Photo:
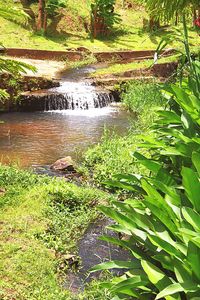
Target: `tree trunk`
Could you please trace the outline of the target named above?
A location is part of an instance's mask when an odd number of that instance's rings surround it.
[[[39,0],[38,7],[38,15],[37,30],[39,31],[43,29],[45,16],[45,7],[46,5],[45,0]]]
[[[179,14],[178,16],[178,11],[176,11],[175,20],[175,26],[179,25],[178,24]]]
[[[149,25],[150,30],[154,30],[159,28],[160,27],[160,23],[159,19],[155,19],[152,15],[150,18]]]
[[[45,9],[44,14],[43,24],[43,28],[44,34],[46,32],[47,28],[47,19],[48,15],[47,17],[47,12]]]

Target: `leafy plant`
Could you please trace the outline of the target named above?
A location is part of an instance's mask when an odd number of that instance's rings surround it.
[[[104,36],[108,35],[113,28],[113,27],[115,23],[119,23],[120,21],[119,15],[114,12],[115,0],[95,0],[95,2],[91,4],[91,32],[93,37],[95,38],[100,35],[100,36]]]
[[[159,299],[197,299],[200,295],[199,287],[200,283],[200,244],[199,240],[200,224],[199,194],[200,190],[200,136],[199,99],[195,96],[195,92],[189,84],[184,89],[175,85],[171,86],[171,91],[176,103],[180,105],[178,114],[174,111],[160,111],[158,120],[155,129],[159,135],[155,138],[146,137],[143,146],[154,152],[150,159],[137,152],[133,153],[133,157],[149,171],[149,176],[139,175],[116,175],[116,182],[108,182],[108,184],[137,192],[144,196],[142,201],[131,199],[125,200],[124,203],[114,202],[112,207],[100,207],[103,213],[115,220],[117,224],[111,227],[114,231],[121,232],[126,236],[126,240],[122,240],[105,237],[103,239],[120,245],[128,249],[139,262],[134,268],[130,268],[121,278],[114,279],[110,284],[110,288],[113,294],[119,295],[119,299],[125,299],[131,296],[140,299],[150,299],[154,295]],[[98,269],[110,268],[109,264],[96,267]],[[126,267],[127,261],[120,265]]]
[[[26,12],[16,7],[9,5],[9,3],[6,3],[6,5],[4,4],[5,5],[0,4],[0,17],[2,17],[7,19],[18,20],[16,21],[26,22],[27,18],[29,18],[29,17]]]
[[[200,62],[194,61],[189,57],[188,63],[189,77],[180,83],[171,85],[163,90],[163,94],[168,102],[168,109],[158,111],[158,118],[153,127],[151,136],[143,137],[144,141],[138,147],[147,149],[149,153],[147,157],[138,152],[131,153],[135,162],[145,167],[148,173],[139,174],[115,175],[115,181],[107,181],[108,185],[131,191],[136,194],[135,199],[128,199],[123,202],[114,201],[110,207],[101,207],[100,210],[109,217],[115,220],[116,224],[110,227],[114,231],[122,233],[123,239],[112,238],[105,236],[103,240],[119,245],[130,251],[134,258],[127,262],[110,262],[97,266],[93,270],[103,270],[118,267],[127,269],[123,276],[114,279],[102,286],[109,288],[113,295],[114,299],[165,299],[197,300],[200,296],[200,207],[199,199],[200,187],[200,104],[199,100]],[[185,36],[186,56],[190,55],[189,48],[187,42],[187,36]]]

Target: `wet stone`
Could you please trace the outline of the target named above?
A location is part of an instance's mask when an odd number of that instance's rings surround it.
[[[58,160],[53,164],[50,166],[50,170],[51,169],[55,171],[68,171],[75,172],[74,163],[71,157],[72,156],[68,156],[64,158],[62,158]]]

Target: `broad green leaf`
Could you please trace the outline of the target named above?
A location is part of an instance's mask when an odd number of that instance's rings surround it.
[[[184,264],[178,260],[174,259],[172,263],[177,280],[179,283],[183,283],[187,281],[189,282],[191,280],[192,276],[191,267],[190,269],[189,263],[188,265],[185,261]]]
[[[111,261],[103,263],[102,263],[93,267],[90,271],[91,273],[94,272],[102,270],[107,270],[116,268],[119,269],[132,269],[139,268],[141,267],[141,263],[138,261],[137,260],[133,261],[123,261],[113,260],[115,261]]]
[[[166,252],[170,254],[170,255],[182,260],[184,259],[184,256],[182,252],[174,246],[172,246],[172,245],[161,238],[160,238],[157,236],[149,236],[150,241],[155,245]]]
[[[195,172],[191,169],[184,167],[183,168],[181,174],[182,174],[183,180],[183,185],[185,189],[187,197],[193,205],[197,212],[200,212],[200,183],[198,178]]]
[[[136,296],[139,294],[134,290],[132,289],[136,288],[139,289],[141,287],[147,285],[148,281],[149,280],[143,281],[140,276],[134,276],[134,277],[126,279],[127,280],[122,281],[119,283],[112,287],[112,292],[123,293],[127,294],[131,296]]]
[[[164,274],[160,269],[151,263],[150,263],[146,261],[142,260],[141,264],[149,279],[157,288],[159,290],[165,289],[167,286],[171,285],[172,281],[169,277]],[[166,298],[168,300],[180,300],[179,295],[174,295],[174,296]]]
[[[142,177],[141,175],[125,174],[126,175],[122,174],[119,174],[115,175],[112,177],[118,180],[123,180],[129,182],[135,182],[140,183],[140,181]]]
[[[127,227],[127,229],[131,231],[132,229],[136,229],[137,227],[135,223],[129,218],[125,215],[119,212],[115,209],[108,207],[103,206],[99,207],[99,210],[103,212],[104,214],[113,219],[117,222],[123,226]]]
[[[155,299],[157,300],[162,298],[166,298],[166,296],[168,296],[176,294],[184,291],[184,289],[179,283],[176,283],[172,284],[167,287],[158,294]],[[178,299],[177,297],[176,299]]]
[[[142,266],[150,281],[156,286],[158,286],[156,285],[160,283],[165,276],[165,275],[161,270],[151,263],[144,260],[142,260],[141,263]]]
[[[171,111],[168,111],[160,110],[158,111],[157,112],[157,113],[162,120],[165,124],[171,123],[175,123],[179,124],[181,123],[181,119],[180,116],[178,116],[175,112]]]
[[[139,162],[151,171],[157,173],[162,167],[163,166],[159,163],[147,158],[139,153],[137,152],[136,151],[133,155]]]
[[[182,209],[182,213],[184,217],[187,221],[187,222],[191,224],[194,229],[198,232],[200,232],[200,214],[197,213],[192,209],[188,207],[183,207]]]
[[[118,224],[114,224],[112,225],[106,226],[107,229],[112,230],[119,233],[123,233],[127,235],[131,235],[131,231],[129,230],[124,226]]]
[[[197,171],[199,176],[200,176],[200,153],[194,152],[192,154],[192,161]]]
[[[164,208],[160,207],[160,209],[158,205],[154,205],[156,204],[156,199],[155,200],[150,198],[151,197],[145,197],[145,201],[146,205],[154,216],[159,220],[174,234],[178,230],[176,226],[171,220],[170,218],[172,214],[168,214],[166,210]],[[153,201],[155,204],[152,204]]]
[[[114,180],[106,180],[108,181],[104,181],[103,184],[109,186],[109,187],[113,187],[122,189],[130,191],[135,192],[135,191],[143,193],[143,191],[138,185],[134,185],[127,182],[118,181]]]
[[[200,248],[195,244],[191,241],[190,241],[188,245],[188,248],[187,259],[190,265],[192,270],[197,277],[199,281],[200,279]]]
[[[199,289],[198,285],[191,281],[187,281],[189,282],[179,283],[174,283],[170,285],[159,293],[156,298],[156,300],[163,298],[164,298],[168,299],[165,297],[172,295],[182,292],[185,292],[187,295],[187,292],[191,292],[191,293],[199,291]]]

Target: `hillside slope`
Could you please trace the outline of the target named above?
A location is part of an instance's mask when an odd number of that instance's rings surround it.
[[[121,17],[122,21],[119,25],[117,25],[113,34],[109,39],[91,40],[87,31],[90,21],[90,0],[68,0],[66,8],[62,9],[62,15],[59,19],[49,23],[48,30],[48,34],[46,37],[41,34],[37,34],[30,30],[27,25],[21,25],[18,23],[0,18],[0,43],[3,43],[5,47],[32,48],[37,49],[62,50],[69,48],[76,48],[80,46],[84,46],[93,51],[110,51],[126,49],[135,50],[155,49],[160,41],[161,37],[169,31],[169,28],[163,28],[153,34],[144,29],[144,25],[148,18],[148,16],[144,8],[137,4],[133,4],[136,0],[128,0],[132,3],[129,8],[122,8],[122,0],[117,0],[116,11]],[[195,45],[197,36],[195,32],[191,32],[192,41],[195,40]],[[32,5],[33,10],[37,12],[37,4]],[[173,46],[177,46],[176,41]],[[13,0],[7,0],[8,2]]]

